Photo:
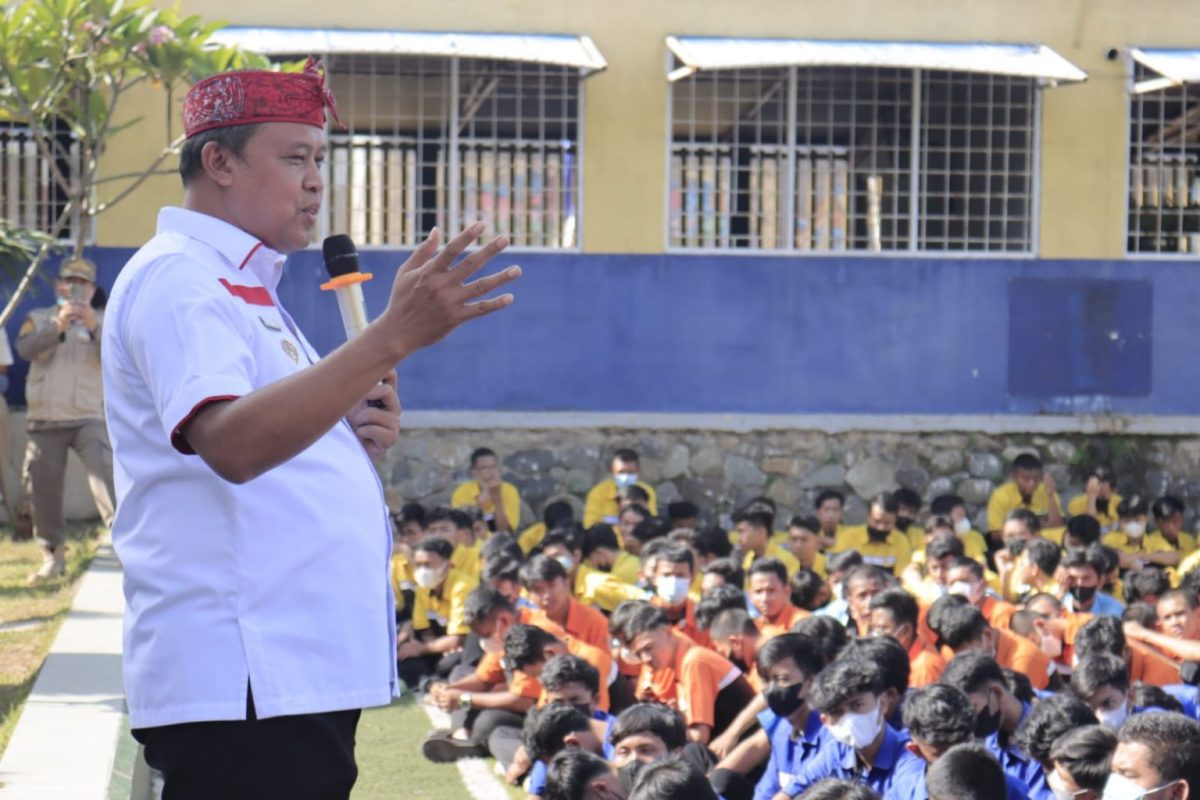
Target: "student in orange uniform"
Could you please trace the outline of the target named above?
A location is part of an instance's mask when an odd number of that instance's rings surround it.
[[[1176,589],[1165,592],[1158,598],[1156,608],[1159,631],[1153,631],[1131,620],[1123,625],[1126,639],[1152,646],[1174,660],[1200,661],[1200,602],[1192,592],[1184,589]]]
[[[991,627],[1007,630],[1013,614],[1017,611],[1016,607],[989,594],[983,566],[978,562],[964,556],[951,564],[946,576],[950,594],[959,594],[980,610]]]
[[[1121,619],[1109,616],[1095,616],[1080,628],[1073,641],[1077,660],[1081,661],[1095,652],[1108,652],[1123,659],[1129,668],[1129,677],[1131,682],[1139,681],[1160,687],[1181,683],[1179,665],[1146,645],[1128,639],[1125,635]]]
[[[569,590],[567,573],[561,562],[540,554],[527,562],[521,569],[522,584],[531,600],[544,617],[561,627],[571,636],[600,649],[606,649],[610,646],[608,624],[603,614],[592,608],[583,605],[573,598]]]
[[[993,628],[978,608],[966,602],[965,598],[949,595],[934,603],[928,614],[928,622],[943,646],[943,657],[948,660],[962,653],[978,650],[994,658],[1001,666],[1026,675],[1035,689],[1044,689],[1048,687],[1051,671],[1051,659],[1030,641],[1008,630]]]
[[[706,745],[713,736],[719,736],[745,706],[755,698],[755,693],[740,670],[715,651],[695,645],[686,637],[672,629],[662,611],[647,603],[639,603],[623,620],[617,636],[643,664],[637,695],[642,700],[655,700],[674,706],[683,714],[688,726],[688,739]]]
[[[694,555],[686,545],[669,543],[656,554],[654,565],[654,583],[655,593],[650,600],[652,604],[662,609],[668,620],[674,627],[698,645],[711,648],[712,644],[708,634],[697,625],[695,617],[695,605],[688,595],[694,578]]]
[[[910,594],[899,588],[892,588],[875,595],[870,602],[870,623],[869,632],[871,636],[885,636],[893,638],[906,649],[910,662],[909,685],[915,688],[938,682],[946,663],[937,651],[922,640],[917,634],[919,613],[917,602]]]
[[[747,582],[748,590],[751,602],[761,615],[757,621],[764,642],[782,633],[788,632],[797,621],[809,615],[807,611],[798,608],[791,603],[787,572],[783,563],[775,558],[758,558],[751,566]]]

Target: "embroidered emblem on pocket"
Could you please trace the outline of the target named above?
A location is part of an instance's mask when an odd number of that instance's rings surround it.
[[[291,340],[285,339],[282,342],[282,348],[286,355],[294,362],[298,363],[299,353],[296,347]]]

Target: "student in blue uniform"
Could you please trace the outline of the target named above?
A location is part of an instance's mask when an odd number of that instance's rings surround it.
[[[791,788],[794,778],[817,751],[820,746],[832,738],[823,724],[819,713],[810,707],[809,699],[814,679],[824,665],[821,653],[811,640],[799,634],[787,633],[770,640],[757,654],[758,673],[769,710],[778,720],[771,737],[771,753],[765,772],[755,788],[754,800],[771,800]]]

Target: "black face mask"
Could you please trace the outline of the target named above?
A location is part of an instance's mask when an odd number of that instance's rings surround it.
[[[1085,604],[1089,604],[1095,597],[1098,587],[1094,586],[1088,587],[1076,586],[1071,589],[1071,593],[1078,602]]]
[[[627,796],[631,793],[635,782],[639,773],[646,765],[639,760],[632,760],[618,770],[618,774],[620,782]]]
[[[769,709],[778,717],[783,718],[788,717],[802,707],[806,699],[799,696],[803,683],[798,683],[788,686],[773,686],[765,691],[764,695]]]
[[[1005,543],[1007,551],[1014,557],[1019,556],[1024,551],[1026,542],[1024,539],[1012,539]]]
[[[892,531],[877,529],[869,526],[866,528],[869,540],[875,542],[885,542]]]
[[[594,568],[601,572],[606,573],[611,573],[613,565],[610,563],[599,565],[594,565]]]
[[[592,719],[593,715],[591,704],[581,703],[579,704],[573,704],[573,707],[589,719]]]
[[[991,713],[990,708],[986,706],[976,715],[974,733],[977,738],[986,738],[997,732],[999,729],[1001,718],[1000,710]]]
[[[896,527],[903,532],[907,532],[908,529],[914,521],[914,517],[904,516],[896,516]]]

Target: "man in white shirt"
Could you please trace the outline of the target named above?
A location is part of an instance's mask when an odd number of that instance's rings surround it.
[[[131,724],[150,765],[163,772],[167,798],[347,798],[355,780],[354,735],[361,707],[387,704],[396,692],[394,607],[388,577],[391,536],[381,484],[370,461],[396,442],[400,423],[393,366],[463,323],[511,304],[511,295],[481,299],[521,274],[516,267],[469,284],[465,282],[507,243],[497,239],[452,267],[455,259],[483,230],[474,224],[439,253],[436,230],[400,268],[385,312],[354,340],[320,360],[281,304],[276,290],[286,254],[308,246],[321,201],[325,108],[336,111],[318,66],[311,60],[304,73],[238,72],[215,76],[193,86],[184,104],[186,141],[179,165],[185,188],[184,208],[162,209],[157,235],[131,259],[114,285],[104,332],[104,382],[119,501],[112,537],[125,571],[126,614],[124,672]]]

